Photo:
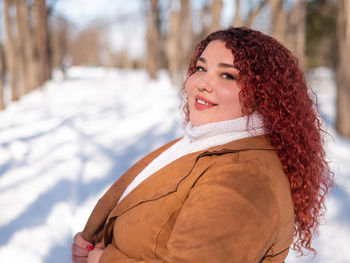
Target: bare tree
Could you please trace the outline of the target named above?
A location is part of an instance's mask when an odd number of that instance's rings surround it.
[[[21,48],[24,53],[25,65],[26,74],[25,81],[25,92],[28,92],[40,86],[40,66],[38,46],[37,47],[38,42],[36,38],[34,27],[33,29],[34,24],[28,5],[27,1],[17,0],[17,10],[18,14],[17,18],[19,35],[23,46]]]
[[[270,34],[278,40],[283,44],[286,45],[287,43],[287,35],[288,17],[287,13],[284,8],[284,1],[282,0],[269,0],[270,10]]]
[[[197,40],[202,38],[208,34],[209,32],[210,34],[210,23],[209,23],[211,19],[211,4],[210,0],[205,0],[204,3],[204,4],[200,11],[200,12],[201,31],[196,38]]]
[[[72,64],[77,65],[93,65],[100,64],[99,51],[101,47],[101,43],[100,42],[101,36],[100,34],[103,29],[98,25],[92,25],[81,32],[77,35],[74,41],[71,46],[71,50],[70,51],[72,59]]]
[[[2,110],[6,107],[4,99],[4,83],[5,65],[5,58],[4,47],[2,43],[1,42],[1,37],[0,39],[0,110]],[[3,28],[2,21],[0,21],[0,37],[2,34],[2,30]],[[1,2],[0,5],[0,13],[3,12],[3,6]]]
[[[148,73],[151,78],[156,78],[157,71],[161,68],[162,52],[162,41],[160,29],[160,11],[158,5],[159,4],[158,0],[150,0],[149,3],[150,5],[148,9],[147,18],[147,29],[146,33],[147,49],[148,50],[147,55],[147,60],[146,65]]]
[[[194,35],[192,27],[192,17],[191,12],[190,1],[186,0],[182,0],[180,1],[172,1],[172,5],[170,7],[169,26],[169,30],[167,42],[167,49],[168,67],[170,76],[173,84],[178,85],[182,83],[184,78],[184,74],[193,45],[194,39]]]
[[[243,23],[240,13],[240,0],[236,0],[236,6],[234,18],[232,25],[235,27],[239,27],[244,25],[244,21]]]
[[[244,19],[242,19],[240,12],[240,0],[236,0],[236,7],[234,19],[232,24],[234,27],[238,27],[242,26],[251,27],[256,19],[259,15],[267,3],[267,0],[262,0],[258,3],[257,7],[251,7],[246,18]]]
[[[3,79],[4,73],[4,56],[3,47],[1,43],[0,44],[0,110],[1,110],[5,109],[4,92],[4,83]]]
[[[192,25],[192,19],[190,1],[185,0],[181,0],[181,27],[182,25],[180,36],[181,40],[181,44],[180,47],[182,56],[181,65],[181,70],[184,71],[187,67],[187,63],[189,58],[192,53],[193,44],[194,40],[194,35]]]
[[[9,81],[12,101],[17,100],[24,94],[39,86],[50,77],[51,71],[48,52],[48,37],[47,12],[45,0],[35,0],[31,1],[17,0],[4,0],[4,4],[3,9],[6,33],[6,69]],[[31,10],[34,13],[30,14]]]
[[[305,70],[306,65],[305,64],[305,53],[306,31],[306,0],[296,0],[296,1],[291,10],[289,16],[288,24],[287,45],[291,48],[294,53],[294,55],[298,58],[301,68]]]
[[[22,94],[29,92],[30,88],[29,89],[30,84],[29,75],[28,68],[29,70],[28,63],[29,57],[27,57],[26,47],[28,46],[27,37],[25,30],[26,30],[26,24],[28,23],[27,19],[26,10],[26,5],[27,5],[26,1],[16,0],[16,18],[18,34],[18,55],[17,64],[18,62],[20,80],[19,82],[21,93]]]
[[[196,40],[198,40],[202,38],[212,32],[220,29],[220,25],[221,13],[223,6],[223,4],[222,0],[205,0],[204,3],[203,7],[201,8],[200,15],[201,27],[202,29],[199,35],[197,35]]]
[[[18,87],[18,79],[16,63],[16,56],[17,52],[16,41],[14,33],[15,29],[15,23],[14,19],[10,15],[10,11],[16,10],[13,4],[13,1],[9,0],[4,0],[4,16],[6,32],[6,64],[7,72],[9,76],[9,80],[11,92],[11,100],[14,101],[19,99],[20,95],[20,91]]]
[[[180,3],[180,0],[171,1],[169,19],[168,26],[169,24],[167,43],[166,49],[168,61],[168,68],[170,77],[173,84],[177,84],[178,80],[178,75],[181,63],[179,55],[181,51],[179,47],[181,38],[180,39],[181,31],[181,16],[179,7]]]
[[[34,0],[33,5],[33,9],[35,24],[35,33],[37,41],[40,65],[40,84],[42,84],[47,80],[51,78],[51,65],[49,59],[48,31],[47,14],[47,10],[45,0]]]
[[[211,17],[212,17],[211,21],[210,32],[212,32],[220,29],[221,25],[220,27],[221,12],[223,7],[223,3],[222,0],[212,0],[211,11]]]
[[[67,61],[68,45],[68,41],[69,27],[68,22],[64,19],[59,17],[55,17],[51,19],[52,23],[50,29],[51,27],[51,44],[52,62],[52,66],[55,68],[60,68],[64,75],[66,72]]]
[[[350,57],[350,0],[341,0],[339,1],[338,30],[338,48],[339,56],[337,72],[337,111],[336,128],[339,132],[341,134],[345,136],[350,137],[350,120],[349,116],[350,108],[350,63],[349,65]]]
[[[289,12],[284,8],[284,0],[269,0],[270,10],[270,34],[278,40],[284,45],[288,47],[297,57],[302,68],[305,69],[305,50],[306,28],[306,0],[296,0],[293,5]]]

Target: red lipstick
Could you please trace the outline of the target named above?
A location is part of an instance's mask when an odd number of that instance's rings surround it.
[[[197,95],[196,97],[195,95],[195,103],[194,105],[197,110],[202,110],[211,108],[215,106],[217,106],[218,105],[205,98]]]

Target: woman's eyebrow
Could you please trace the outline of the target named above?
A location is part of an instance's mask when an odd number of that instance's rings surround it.
[[[236,69],[234,65],[232,64],[223,63],[219,63],[218,65],[219,67],[228,68],[232,68]]]
[[[206,63],[207,62],[205,58],[204,57],[200,57],[198,60],[204,63]]]
[[[237,70],[237,69],[233,64],[223,63],[219,63],[218,66],[224,68],[232,68]],[[197,60],[205,64],[207,63],[207,60],[203,57],[201,57]]]

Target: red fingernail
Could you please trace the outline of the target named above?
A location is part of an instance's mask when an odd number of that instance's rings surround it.
[[[91,251],[92,250],[94,249],[94,246],[92,245],[87,245],[87,249]]]

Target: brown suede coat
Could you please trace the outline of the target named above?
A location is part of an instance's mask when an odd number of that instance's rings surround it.
[[[83,231],[83,237],[95,243],[103,240],[106,247],[99,262],[104,263],[148,262],[153,263],[163,262],[180,263],[198,262],[202,263],[225,262],[250,263],[283,262],[286,256],[293,237],[294,216],[289,183],[276,152],[265,135],[243,139],[195,153],[187,155],[171,163],[144,181],[118,204],[117,203],[124,190],[137,174],[158,155],[174,143],[170,143],[153,152],[137,163],[116,182],[97,203]]]

